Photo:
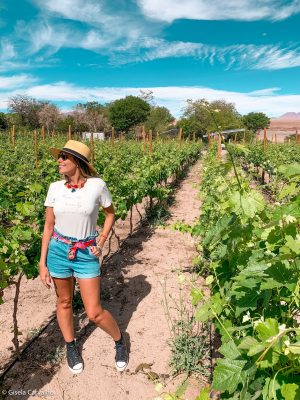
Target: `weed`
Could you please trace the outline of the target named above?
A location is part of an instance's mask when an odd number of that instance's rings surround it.
[[[55,364],[59,364],[64,358],[66,351],[65,347],[59,346],[57,346],[54,350],[49,353],[48,354],[46,358],[52,365]]]

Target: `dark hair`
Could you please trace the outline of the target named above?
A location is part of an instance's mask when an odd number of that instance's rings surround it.
[[[89,168],[87,164],[83,161],[77,157],[73,155],[72,156],[73,158],[80,171],[80,173],[84,178],[88,178],[92,176]],[[68,176],[66,176],[65,174],[65,178],[68,183],[69,180]]]

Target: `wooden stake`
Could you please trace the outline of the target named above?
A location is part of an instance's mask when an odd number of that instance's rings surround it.
[[[221,159],[222,157],[222,148],[221,144],[222,140],[221,135],[218,135],[218,159]]]
[[[15,125],[13,125],[11,131],[11,133],[12,145],[15,146]]]
[[[267,142],[266,128],[264,128],[264,138],[263,142],[264,150],[266,150]]]
[[[149,152],[151,156],[152,153],[152,149],[153,151],[152,146],[152,130],[150,130],[149,133]]]
[[[91,161],[93,165],[94,163],[94,139],[93,132],[91,132],[91,138],[90,136],[91,146]]]
[[[237,133],[235,133],[234,140],[235,143],[237,140]]]
[[[116,128],[112,127],[111,140],[112,146],[114,146],[115,131],[115,129]]]
[[[142,129],[143,143],[144,152],[146,152],[146,137],[145,132],[145,128],[143,125]]]
[[[179,129],[178,139],[178,143],[181,144],[182,138],[182,128]]]
[[[210,148],[211,146],[211,141],[210,132],[208,132],[208,144]]]
[[[244,130],[243,139],[244,143],[246,139],[246,130]]]
[[[196,140],[196,136],[194,131],[193,133],[193,140],[195,143]]]
[[[34,140],[35,156],[35,165],[37,169],[38,167],[38,148],[37,133],[35,129],[34,132]]]
[[[71,138],[71,125],[69,125],[68,130],[68,140],[72,139]]]
[[[41,132],[41,134],[43,141],[45,138],[44,125],[43,127],[42,125]]]

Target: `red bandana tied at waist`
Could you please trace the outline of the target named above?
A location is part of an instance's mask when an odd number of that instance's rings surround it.
[[[95,243],[95,238],[88,241],[80,241],[80,240],[75,242],[65,238],[59,235],[54,231],[53,234],[54,239],[58,240],[67,244],[71,244],[73,246],[69,248],[68,252],[68,256],[69,260],[73,260],[76,256],[77,249],[83,249]]]

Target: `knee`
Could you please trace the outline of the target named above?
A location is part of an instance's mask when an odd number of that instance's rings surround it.
[[[86,310],[87,315],[89,320],[94,323],[97,323],[101,321],[103,317],[104,311],[101,307],[99,308],[90,310]]]
[[[70,297],[58,297],[57,300],[57,307],[65,309],[69,309],[72,308],[72,298]]]

